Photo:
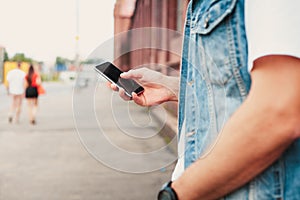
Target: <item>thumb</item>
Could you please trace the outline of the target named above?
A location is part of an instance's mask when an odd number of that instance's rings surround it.
[[[137,104],[141,106],[147,106],[146,103],[145,99],[143,94],[139,95],[139,96],[135,93],[133,91],[132,96],[132,100]]]
[[[137,69],[134,69],[130,70],[128,72],[124,72],[120,75],[122,78],[129,79],[141,79],[143,76],[143,74],[141,70]]]

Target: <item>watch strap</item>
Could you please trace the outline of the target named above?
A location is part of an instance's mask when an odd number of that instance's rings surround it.
[[[165,191],[169,193],[167,194],[170,194],[172,200],[178,200],[178,197],[175,191],[171,186],[172,185],[172,181],[167,182],[169,183],[164,184],[164,186],[163,186],[161,191]]]

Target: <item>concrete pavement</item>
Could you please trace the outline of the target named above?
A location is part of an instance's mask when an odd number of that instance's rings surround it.
[[[130,165],[127,157],[122,158],[118,152],[106,152],[107,156],[119,159],[120,162],[114,162],[98,155],[103,149],[95,149],[95,153],[89,145],[89,141],[80,141],[78,134],[84,135],[80,138],[84,140],[87,134],[99,132],[99,127],[89,125],[89,118],[84,116],[80,117],[73,116],[74,104],[77,98],[84,105],[89,103],[79,99],[85,95],[77,95],[74,101],[73,88],[71,84],[56,83],[44,84],[48,94],[41,97],[36,126],[30,125],[27,118],[26,101],[23,102],[23,110],[19,124],[8,124],[7,113],[9,99],[1,85],[0,89],[0,200],[41,200],[77,200],[81,199],[88,200],[133,200],[137,199],[152,200],[156,198],[157,192],[163,183],[169,180],[174,163],[160,169],[158,167],[163,166],[175,157],[173,150],[164,151],[160,157],[155,157],[148,169],[141,163]],[[163,137],[159,136],[157,132],[164,132],[161,128],[162,124],[149,117],[148,113],[143,109],[125,103],[120,99],[113,97],[110,90],[101,88],[101,95],[94,95],[95,102],[101,102],[94,105],[96,118],[101,125],[101,129],[112,144],[125,151],[130,152],[134,155],[158,151],[166,146]],[[130,116],[130,121],[139,125],[128,125],[128,116],[125,112],[136,113]],[[128,171],[133,172],[138,169],[137,174],[123,172]],[[147,164],[150,159],[143,158]],[[80,113],[82,108],[77,108]],[[110,116],[114,116],[112,121]],[[80,127],[79,132],[76,128]],[[96,141],[95,146],[99,145]]]

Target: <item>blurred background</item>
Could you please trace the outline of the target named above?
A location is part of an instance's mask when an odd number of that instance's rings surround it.
[[[120,118],[128,118],[128,105],[116,97],[112,97],[113,93],[94,73],[92,66],[106,58],[97,49],[111,40],[112,62],[124,71],[138,67],[145,66],[171,76],[179,76],[180,55],[175,53],[181,51],[182,35],[186,8],[189,0],[115,0],[111,1],[81,0],[43,0],[0,0],[1,9],[0,14],[1,23],[0,38],[0,199],[102,199],[155,199],[158,191],[163,183],[169,180],[176,161],[164,164],[164,156],[176,157],[176,145],[169,145],[167,152],[155,162],[161,162],[161,168],[138,174],[123,172],[95,159],[80,136],[84,131],[98,132],[100,127],[85,127],[78,136],[77,122],[74,118],[74,99],[97,86],[97,94],[92,98],[102,103],[94,106],[99,120],[105,121],[107,133],[113,143],[125,150],[137,153],[154,151],[176,139],[177,119],[177,103],[167,103],[163,105],[164,115],[154,113],[151,125],[144,128],[158,133],[147,140],[121,136],[120,127],[116,127],[114,120],[109,121],[111,112],[111,101],[119,110]],[[39,106],[37,114],[37,125],[29,124],[27,102],[23,99],[20,123],[8,123],[8,114],[12,98],[7,93],[7,73],[16,67],[21,62],[21,68],[26,74],[31,63],[41,77],[46,93],[39,97]],[[149,119],[149,109],[131,105],[131,115],[135,119]],[[146,27],[165,28],[167,31],[130,31]],[[154,46],[159,48],[147,48],[137,49],[136,46]],[[85,105],[90,103],[82,98],[80,104]],[[133,124],[131,130],[137,129]],[[113,157],[114,152],[110,152]]]

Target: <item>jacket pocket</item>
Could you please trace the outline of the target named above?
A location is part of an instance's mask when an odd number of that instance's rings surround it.
[[[235,7],[237,0],[205,0],[207,1],[203,1],[199,7],[192,8],[193,12],[193,18],[191,23],[192,23],[191,27],[192,31],[201,34],[207,34],[211,32],[223,19],[231,13]]]
[[[191,33],[195,35],[200,55],[200,67],[205,79],[213,84],[223,86],[230,80],[233,75],[233,67],[237,67],[235,60],[237,60],[236,55],[231,52],[236,52],[237,48],[237,36],[233,31],[236,21],[233,16],[237,0],[205,0],[201,2],[193,4],[193,14],[191,24]]]

